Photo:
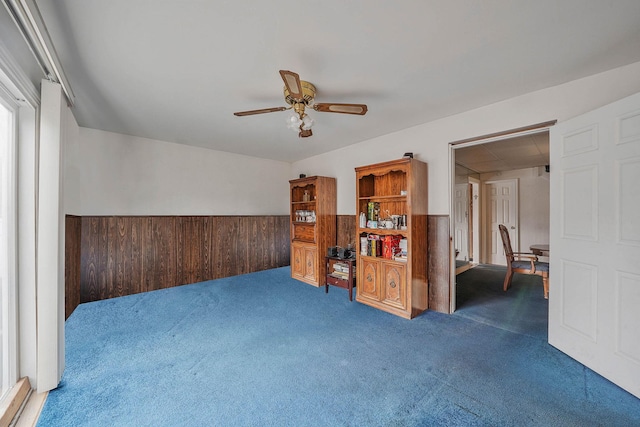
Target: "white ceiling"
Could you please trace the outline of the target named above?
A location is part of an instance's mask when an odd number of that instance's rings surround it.
[[[455,163],[463,167],[468,170],[461,173],[456,173],[465,175],[470,172],[483,173],[514,170],[549,165],[549,133],[545,131],[528,135],[520,136],[462,148],[455,149]]]
[[[282,0],[260,1],[222,0],[120,0],[98,1],[74,0],[36,0],[76,97],[74,113],[80,126],[266,158],[288,161],[301,159],[526,93],[640,61],[640,0],[482,0],[397,1],[379,0]],[[288,111],[243,117],[232,116],[235,111],[284,106],[279,69],[292,70],[317,87],[317,102],[364,103],[370,108],[366,116],[310,112],[316,122],[313,137],[301,139],[284,125]]]

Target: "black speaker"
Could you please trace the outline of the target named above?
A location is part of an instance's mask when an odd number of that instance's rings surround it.
[[[338,248],[338,257],[342,259],[346,259],[351,257],[352,255],[352,249]]]
[[[330,257],[337,257],[338,255],[338,247],[336,246],[332,247],[329,247],[328,249],[327,256]]]

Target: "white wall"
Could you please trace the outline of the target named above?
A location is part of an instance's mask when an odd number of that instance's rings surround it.
[[[513,251],[529,252],[529,246],[533,244],[544,244],[549,243],[550,213],[550,202],[549,173],[545,172],[544,167],[529,168],[503,172],[480,174],[481,186],[487,181],[518,179],[519,191],[518,197],[519,243],[519,247],[514,247]]]
[[[299,174],[332,176],[337,178],[337,204],[338,214],[355,214],[355,167],[400,158],[404,152],[414,152],[415,158],[429,163],[429,214],[450,214],[450,193],[449,142],[521,127],[556,119],[562,121],[640,91],[640,61],[630,65],[554,87],[531,93],[467,112],[445,118],[370,140],[328,153],[293,163],[291,173],[292,178]]]
[[[640,62],[621,68],[542,90],[380,137],[290,164],[142,138],[134,137],[85,128],[78,128],[78,156],[74,159],[67,157],[67,171],[77,183],[77,197],[72,197],[67,213],[84,215],[237,215],[288,214],[288,180],[301,174],[331,176],[337,179],[337,214],[355,215],[355,167],[400,158],[404,152],[414,152],[415,157],[429,163],[429,214],[450,214],[450,189],[449,142],[520,127],[555,119],[562,121],[640,91]]]
[[[78,135],[77,156],[67,156],[67,170],[77,181],[78,198],[73,210],[66,213],[82,215],[288,215],[290,163],[251,157],[161,141],[147,139],[80,127]]]
[[[65,132],[64,151],[64,200],[65,214],[77,214],[81,211],[80,186],[82,179],[78,165],[82,162],[80,150],[79,135],[79,127],[71,111],[65,115],[64,132]]]

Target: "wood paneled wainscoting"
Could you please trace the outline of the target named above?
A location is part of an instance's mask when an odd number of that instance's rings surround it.
[[[67,215],[66,220],[65,247],[66,317],[81,303],[242,274],[290,265],[288,216],[79,216]],[[428,244],[429,310],[449,312],[449,218],[445,215],[428,215]],[[355,247],[355,215],[337,215],[337,245],[345,248],[350,244]]]
[[[451,288],[450,284],[451,278],[452,247],[450,233],[449,215],[429,215],[427,220],[428,238],[428,255],[427,260],[428,264],[429,292],[429,309],[447,314],[451,313]]]
[[[237,275],[289,265],[289,215],[275,216],[67,216],[65,238],[66,313],[67,318],[79,303],[88,302]]]

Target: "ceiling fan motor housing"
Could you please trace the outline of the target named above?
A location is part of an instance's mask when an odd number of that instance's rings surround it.
[[[303,99],[301,100],[293,98],[285,85],[284,90],[284,95],[286,103],[290,105],[294,105],[298,103],[304,103],[305,106],[311,105],[313,103],[316,93],[316,89],[314,85],[306,81],[300,80],[300,85],[302,89]]]

